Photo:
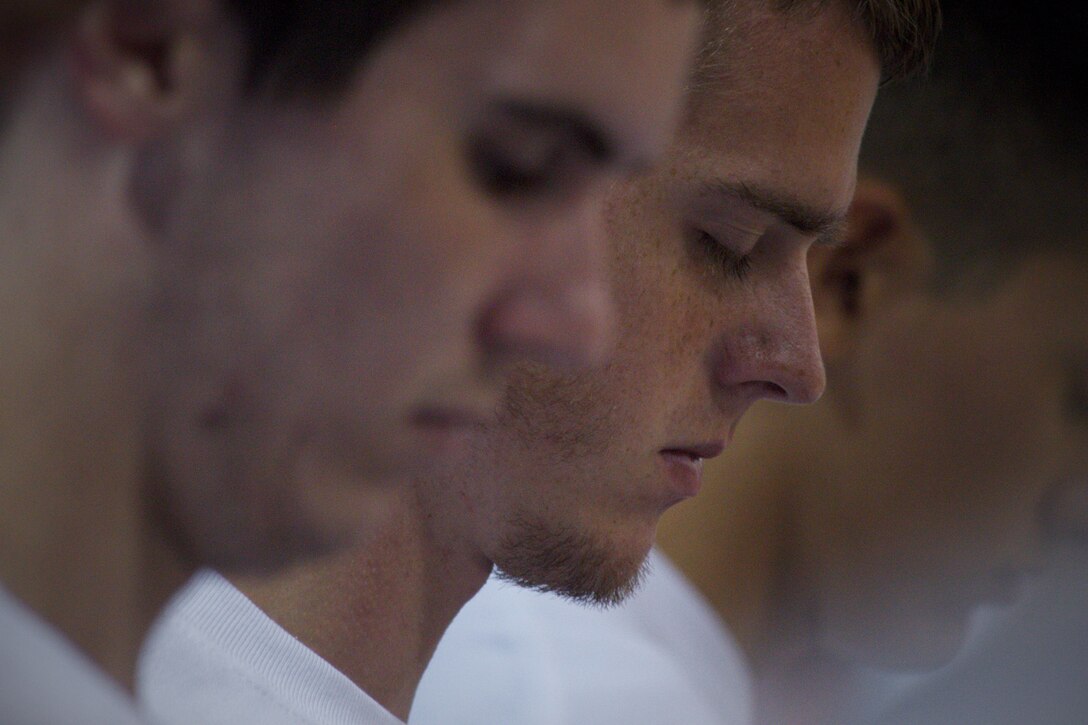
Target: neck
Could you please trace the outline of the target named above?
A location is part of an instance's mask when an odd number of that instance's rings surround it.
[[[463,605],[483,586],[490,572],[490,564],[477,556],[453,550],[448,532],[439,531],[432,525],[436,517],[426,515],[410,485],[404,484],[391,506],[395,510],[377,531],[370,531],[365,544],[325,560],[305,564],[273,578],[234,581],[265,612],[401,720],[406,720],[420,679],[442,635]]]

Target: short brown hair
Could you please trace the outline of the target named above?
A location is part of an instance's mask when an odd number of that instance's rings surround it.
[[[836,2],[844,3],[855,19],[866,32],[880,61],[882,82],[908,77],[926,68],[933,51],[942,23],[942,11],[938,0],[765,0],[773,10],[783,13],[807,12],[815,15],[825,10],[829,4]],[[728,26],[731,15],[735,11],[736,0],[714,0],[708,4],[707,35],[697,68],[698,75],[715,65],[722,49],[730,39],[721,31]]]
[[[433,6],[444,0],[226,0],[239,23],[249,45],[248,86],[270,88],[280,94],[316,96],[333,94],[344,87],[369,51],[394,29],[428,6]]]
[[[883,80],[887,82],[908,77],[928,67],[942,24],[942,12],[939,0],[850,0],[856,18],[867,30],[872,39],[881,62]],[[814,0],[781,0],[786,4],[796,4],[810,2]]]

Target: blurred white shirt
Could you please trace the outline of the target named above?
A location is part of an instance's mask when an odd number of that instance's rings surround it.
[[[229,582],[213,572],[203,570],[178,595],[152,631],[141,658],[137,684],[138,696],[149,718],[160,725],[398,725],[402,723],[356,685],[268,617]]]
[[[750,678],[739,649],[713,609],[659,551],[650,555],[650,571],[639,591],[619,607],[604,609],[573,603],[554,595],[532,592],[492,578],[480,593],[464,607],[447,632],[423,678],[409,720],[410,725],[479,725],[487,723],[529,725],[747,725],[753,720]]]

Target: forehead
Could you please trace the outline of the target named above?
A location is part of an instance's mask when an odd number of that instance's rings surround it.
[[[678,136],[677,159],[694,175],[713,176],[721,173],[762,188],[777,188],[816,207],[845,208],[852,194],[861,138],[880,77],[879,63],[871,42],[839,2],[829,3],[820,11],[783,14],[768,9],[769,2],[741,3],[721,28],[721,48],[690,93],[685,121]]]
[[[470,122],[489,112],[497,102],[512,100],[577,112],[611,137],[622,161],[643,166],[643,154],[661,152],[666,129],[673,128],[680,108],[677,99],[699,27],[698,4],[692,0],[463,0],[432,4],[381,46],[383,50],[362,67],[361,78],[371,77],[379,93],[396,93],[405,82],[418,87],[412,112],[421,116],[442,106],[435,115],[441,123]],[[361,113],[374,101],[369,94],[356,93],[359,107],[350,110]],[[384,61],[385,76],[378,72],[378,62]]]

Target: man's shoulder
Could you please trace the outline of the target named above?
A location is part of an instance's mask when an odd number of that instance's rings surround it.
[[[246,722],[335,725],[341,723],[365,722],[377,725],[396,725],[400,722],[347,678],[276,623],[225,579],[209,571],[198,574],[163,614],[149,638],[139,664],[138,691],[142,706],[156,721],[167,725],[197,722],[209,724]]]

